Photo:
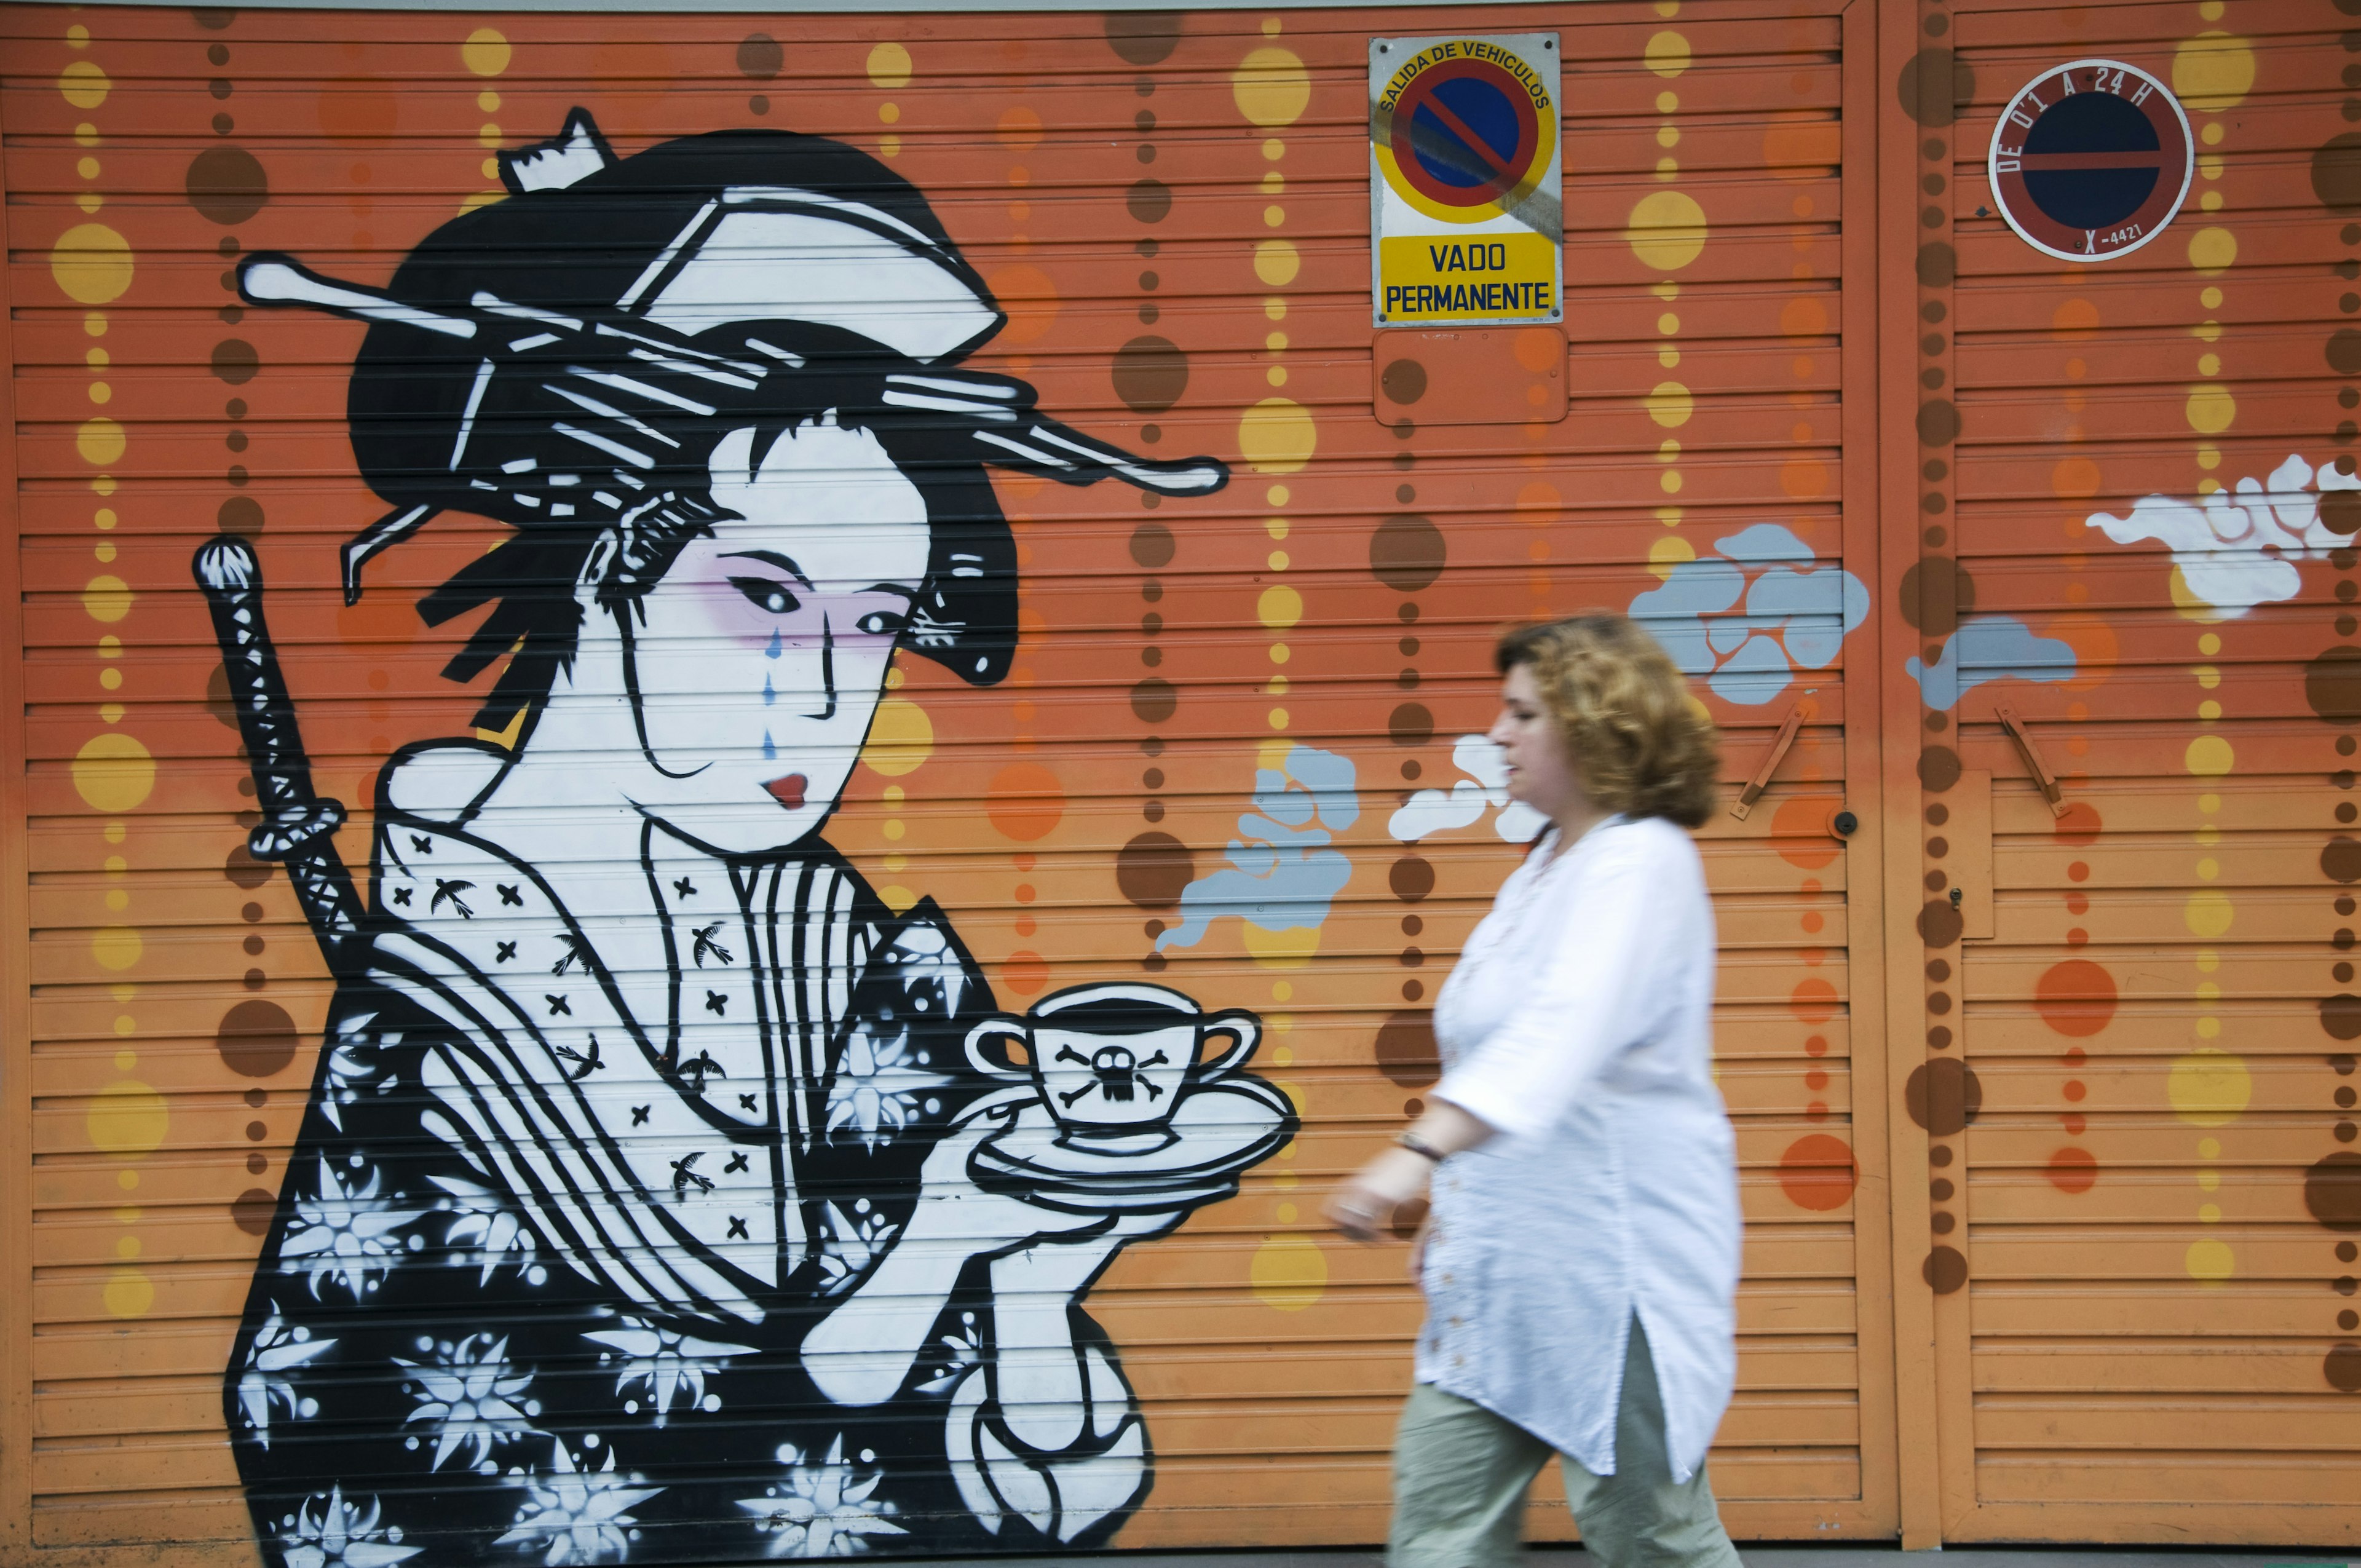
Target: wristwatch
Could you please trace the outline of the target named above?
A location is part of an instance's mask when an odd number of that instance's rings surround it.
[[[1413,1132],[1406,1131],[1397,1138],[1398,1144],[1402,1147],[1433,1162],[1440,1163],[1446,1157],[1444,1152],[1437,1149]]]

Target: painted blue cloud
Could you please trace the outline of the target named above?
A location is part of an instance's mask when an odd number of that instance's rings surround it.
[[[1859,578],[1837,566],[1800,571],[1792,563],[1809,564],[1816,558],[1810,547],[1785,527],[1762,522],[1716,541],[1717,555],[1683,563],[1674,568],[1663,586],[1634,597],[1628,612],[1647,626],[1687,675],[1705,678],[1714,694],[1739,705],[1758,706],[1773,702],[1792,684],[1796,669],[1825,669],[1836,661],[1845,637],[1865,621],[1871,605],[1868,590]],[[1744,598],[1743,613],[1728,614]]]
[[[2023,622],[2007,616],[1977,617],[1962,623],[1930,667],[1915,655],[1905,661],[1905,671],[1918,683],[1927,707],[1945,710],[1951,709],[1965,692],[1988,681],[2006,677],[2055,683],[2071,678],[2079,663],[2072,646],[2062,641],[2037,637]]]
[[[1196,946],[1216,918],[1234,915],[1267,931],[1321,927],[1352,872],[1348,857],[1329,848],[1333,832],[1351,827],[1359,815],[1355,765],[1349,757],[1298,744],[1290,749],[1280,770],[1257,769],[1254,809],[1240,816],[1237,838],[1226,846],[1229,863],[1190,883],[1180,895],[1181,922],[1156,940],[1159,950]]]

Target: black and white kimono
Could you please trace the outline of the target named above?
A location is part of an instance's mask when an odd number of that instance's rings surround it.
[[[467,814],[401,809],[396,763],[380,795],[368,966],[339,988],[305,1118],[225,1378],[225,1408],[260,1543],[286,1568],[522,1561],[547,1564],[1092,1547],[1109,1537],[1148,1485],[1146,1432],[1106,1339],[1073,1308],[1082,1415],[1064,1448],[1048,1453],[1016,1437],[1000,1408],[987,1262],[946,1260],[938,1313],[891,1396],[863,1406],[833,1401],[806,1367],[801,1343],[833,1310],[870,1310],[858,1297],[914,1213],[925,1157],[994,1083],[967,1066],[961,1041],[993,997],[930,900],[897,916],[825,845],[787,858],[730,862],[702,855],[648,825],[639,866],[662,917],[566,907],[538,872],[486,836]]]

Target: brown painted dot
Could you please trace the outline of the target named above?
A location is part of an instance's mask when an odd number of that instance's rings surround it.
[[[2341,1152],[2331,1153],[2313,1164],[2307,1172],[2304,1194],[2306,1208],[2320,1223],[2335,1231],[2361,1231],[2361,1155]]]
[[[1928,891],[1942,892],[1948,885],[1949,880],[1947,874],[1939,869],[1928,872],[1924,878],[1925,884]]]
[[[269,1136],[269,1129],[267,1124],[259,1120],[254,1120],[246,1124],[245,1135],[251,1142],[261,1142]]]
[[[1163,831],[1148,831],[1132,838],[1117,854],[1115,872],[1118,887],[1126,898],[1142,909],[1165,909],[1177,907],[1181,892],[1194,877],[1194,864],[1192,851],[1177,839]]]
[[[268,976],[260,968],[251,968],[246,970],[242,978],[243,987],[249,991],[258,991],[266,988]]]
[[[2336,1244],[2335,1254],[2341,1262],[2351,1263],[2361,1257],[2361,1246],[2351,1241],[2343,1241]]]
[[[1922,371],[1919,377],[1921,386],[1929,390],[1938,389],[1945,385],[1947,378],[1945,371],[1938,367],[1930,367]]]
[[[1953,1042],[1953,1033],[1948,1025],[1937,1025],[1927,1030],[1927,1039],[1930,1047],[1938,1050],[1948,1049]]]
[[[1378,1067],[1389,1080],[1404,1088],[1424,1088],[1440,1077],[1439,1055],[1432,1027],[1432,1014],[1424,1010],[1402,1010],[1392,1013],[1379,1027],[1374,1046]]]
[[[2354,977],[2354,966],[2348,962],[2341,962],[2332,967],[2332,978],[2339,983],[2349,983]]]
[[[1162,616],[1154,610],[1143,614],[1140,624],[1142,633],[1151,638],[1159,635],[1165,625]],[[1144,595],[1153,600],[1158,595],[1146,595],[1143,589]]]
[[[259,904],[250,902],[241,906],[240,915],[242,919],[249,924],[258,923],[264,918],[264,910]]]
[[[2339,1344],[2330,1349],[2323,1360],[2323,1376],[2330,1386],[2343,1392],[2361,1391],[2361,1345]]]
[[[1411,903],[1422,901],[1432,893],[1435,884],[1435,874],[1432,863],[1416,855],[1408,855],[1396,860],[1389,868],[1388,878],[1389,889],[1399,900]]]
[[[1948,948],[1959,940],[1963,929],[1963,917],[1960,910],[1945,898],[1936,898],[1925,903],[1916,919],[1916,927],[1926,946],[1935,948]]]
[[[1935,793],[1946,792],[1958,784],[1963,767],[1957,752],[1948,746],[1929,746],[1922,751],[1917,766],[1917,773],[1923,786]]]
[[[1160,276],[1156,270],[1142,270],[1137,276],[1137,286],[1141,291],[1152,292],[1160,287]]]
[[[1424,993],[1424,985],[1420,980],[1413,978],[1403,981],[1400,991],[1404,1001],[1414,1003],[1420,1001]]]
[[[1179,43],[1183,22],[1180,13],[1170,11],[1108,11],[1103,23],[1109,46],[1125,63],[1139,67],[1156,65],[1170,56]]]
[[[208,93],[217,101],[225,101],[234,94],[234,86],[229,81],[222,79],[215,79],[208,82]]]
[[[1166,808],[1161,801],[1151,800],[1145,803],[1142,807],[1142,815],[1144,819],[1151,824],[1160,822],[1166,815]]]
[[[1400,774],[1404,779],[1414,781],[1421,777],[1422,771],[1421,763],[1415,759],[1406,759],[1400,765]]]
[[[1949,30],[1949,19],[1947,15],[1938,10],[1927,15],[1922,23],[1923,29],[1929,37],[1941,37]],[[1927,145],[1931,148],[1939,148],[1941,144],[1930,140]],[[1938,152],[1929,156],[1940,156]]]
[[[1433,738],[1435,725],[1431,711],[1422,704],[1412,702],[1398,705],[1389,716],[1388,729],[1389,739],[1397,745],[1423,745]]]
[[[251,344],[240,339],[225,339],[213,347],[210,363],[213,373],[223,381],[234,385],[241,385],[253,378],[258,370],[258,356]]]
[[[2356,1057],[2349,1053],[2334,1053],[2327,1058],[2332,1069],[2341,1076],[2351,1076],[2356,1070]]]
[[[1397,616],[1399,620],[1405,624],[1415,624],[1420,618],[1420,607],[1413,601],[1406,601],[1398,608]]]
[[[1403,967],[1411,968],[1422,967],[1425,960],[1423,950],[1412,945],[1402,949],[1399,955],[1398,960]]]
[[[205,218],[225,226],[242,224],[255,215],[269,201],[269,181],[261,164],[243,148],[226,145],[209,148],[191,161],[183,184],[189,203]]]
[[[258,934],[249,933],[244,939],[241,945],[244,951],[249,956],[258,956],[265,950],[266,945],[264,938]]]
[[[2332,1282],[2332,1288],[2338,1294],[2350,1297],[2361,1290],[2361,1281],[2357,1281],[2354,1277],[2348,1275],[2340,1277]],[[2339,1244],[2340,1254],[2349,1262],[2351,1243]]]
[[[769,81],[779,75],[784,64],[783,47],[770,35],[759,32],[747,35],[735,48],[736,67],[744,77],[758,81]]]
[[[1385,398],[1393,402],[1404,406],[1416,404],[1424,395],[1428,385],[1428,376],[1424,365],[1414,359],[1404,357],[1395,359],[1387,364],[1380,374],[1380,387]]]
[[[216,1033],[216,1049],[225,1064],[242,1077],[267,1078],[283,1069],[292,1059],[297,1047],[297,1032],[291,1015],[277,1003],[261,1000],[245,1000],[225,1013]]]
[[[753,114],[759,115],[767,115],[770,105],[770,101],[767,95],[758,93],[750,95],[747,101],[749,110]]]
[[[1921,286],[1932,290],[1949,289],[1956,280],[1958,256],[1953,247],[1946,242],[1936,241],[1922,245],[1916,254],[1915,265],[1917,280]]]
[[[1411,915],[1402,917],[1399,927],[1404,935],[1414,937],[1422,935],[1423,927],[1423,920],[1419,916]]]
[[[1148,676],[1137,683],[1132,690],[1130,704],[1135,714],[1144,724],[1159,724],[1171,718],[1177,708],[1178,689],[1172,683],[1159,676]]]
[[[246,1161],[246,1168],[248,1173],[254,1175],[261,1175],[268,1168],[268,1157],[258,1151],[248,1153]]]
[[[2361,375],[2361,331],[2351,327],[2343,327],[2329,335],[2325,345],[2324,355],[2330,367],[2344,376]]]
[[[1926,820],[1930,826],[1940,827],[1948,822],[1949,815],[1949,806],[1940,801],[1927,805],[1924,816]]]
[[[216,522],[220,531],[245,538],[250,539],[263,532],[265,519],[263,509],[249,497],[234,496],[224,501],[217,510]]]
[[[242,1098],[249,1107],[258,1109],[267,1103],[268,1097],[267,1092],[258,1087],[247,1090]]]
[[[2357,744],[2354,737],[2349,735],[2339,735],[2334,741],[2334,749],[2339,755],[2350,757],[2355,754]]]
[[[1133,338],[1116,352],[1111,374],[1115,394],[1133,411],[1144,413],[1161,413],[1175,406],[1185,393],[1190,378],[1190,362],[1184,352],[1165,337],[1148,334]]]
[[[1927,998],[1926,1009],[1928,1013],[1938,1016],[1947,1015],[1953,1004],[1953,1000],[1946,992],[1937,991],[1929,993]]]
[[[227,136],[234,131],[236,123],[234,117],[225,113],[218,113],[212,116],[211,127],[217,136]]]
[[[275,1195],[258,1187],[243,1191],[231,1204],[233,1221],[240,1230],[249,1234],[259,1236],[268,1232],[278,1201]],[[249,1167],[253,1159],[261,1157],[250,1157]]]
[[[2317,1005],[2323,1030],[2338,1042],[2361,1039],[2361,998],[2348,993],[2341,993],[2321,1000]]]
[[[2323,848],[2319,858],[2319,864],[2323,874],[2341,884],[2361,881],[2361,842],[2345,835],[2337,835]]]
[[[1930,1215],[1929,1227],[1932,1233],[1938,1235],[1949,1234],[1956,1228],[1956,1219],[1953,1214],[1944,1212],[1937,1212]]]
[[[1982,1086],[1976,1073],[1956,1058],[1943,1058],[1927,1061],[1913,1069],[1905,1082],[1905,1107],[1912,1121],[1935,1137],[1954,1135],[1976,1120],[1982,1106]]]
[[[1176,553],[1177,542],[1170,529],[1158,521],[1147,521],[1137,525],[1129,538],[1129,554],[1136,564],[1146,568],[1159,568],[1170,564]]]
[[[1947,982],[1952,972],[1951,965],[1948,960],[1938,959],[1928,962],[1926,967],[1926,974],[1929,981],[1938,983]]]
[[[1918,51],[1904,65],[1895,83],[1896,97],[1905,115],[1920,126],[1940,129],[1956,122],[1958,105],[1973,100],[1976,92],[1973,70],[1950,47],[1930,46]]]
[[[1938,1168],[1947,1168],[1953,1162],[1953,1151],[1949,1146],[1938,1144],[1930,1146],[1928,1152],[1929,1164]]]
[[[1957,1292],[1968,1280],[1967,1260],[1959,1251],[1949,1245],[1938,1245],[1930,1250],[1922,1266],[1922,1277],[1937,1295]]]
[[[225,875],[235,884],[243,889],[251,890],[259,886],[269,880],[272,871],[271,863],[256,860],[246,844],[239,844],[229,851],[225,862]]]
[[[2334,1102],[2341,1108],[2350,1109],[2356,1103],[2356,1091],[2350,1086],[2340,1086],[2333,1096]]]
[[[2361,210],[2361,134],[2347,131],[2331,138],[2315,150],[2311,162],[2312,183],[2317,199],[2333,211],[2350,213]]]
[[[191,16],[195,24],[209,30],[225,30],[235,22],[237,13],[234,7],[197,7],[192,9]]]
[[[1440,577],[1447,559],[1447,543],[1442,532],[1429,518],[1414,515],[1400,515],[1384,520],[1369,537],[1368,556],[1370,571],[1384,586],[1404,594],[1422,591]],[[1414,614],[1402,619],[1415,620]]]
[[[1152,177],[1146,177],[1135,182],[1126,192],[1126,202],[1127,210],[1137,221],[1147,224],[1159,223],[1170,214],[1173,203],[1172,189],[1162,181]]]

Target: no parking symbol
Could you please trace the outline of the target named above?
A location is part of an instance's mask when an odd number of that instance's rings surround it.
[[[1551,322],[1560,318],[1562,288],[1558,69],[1555,34],[1372,40],[1370,53],[1374,318],[1377,323]]]

